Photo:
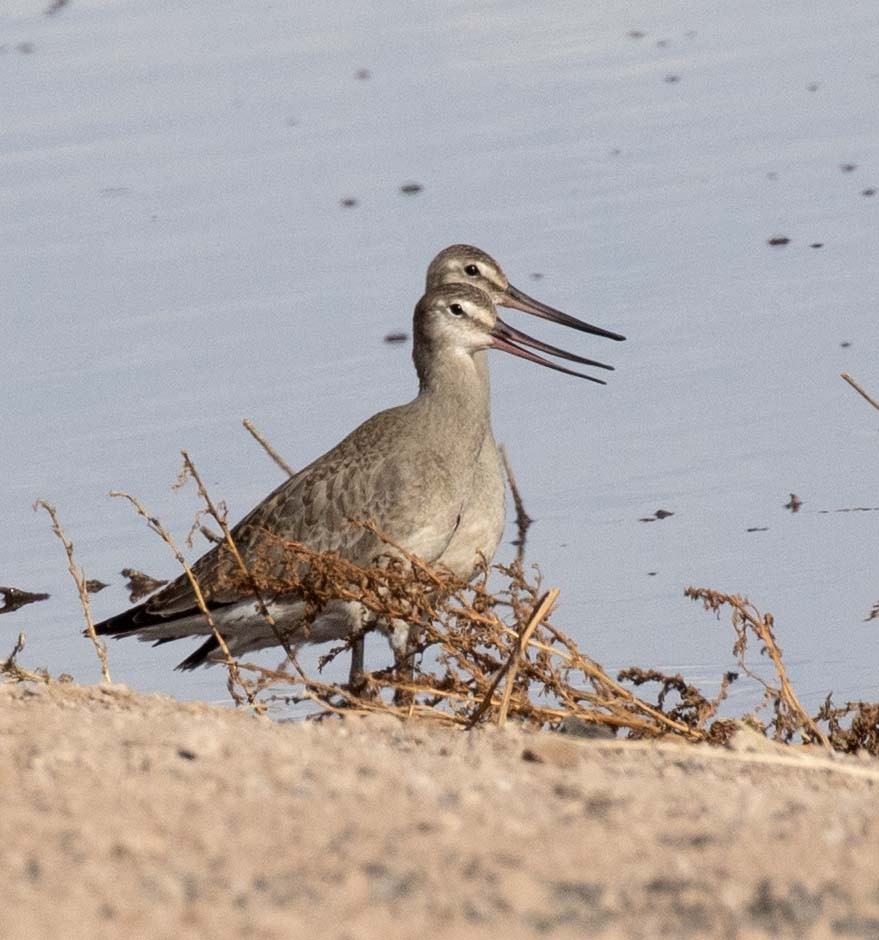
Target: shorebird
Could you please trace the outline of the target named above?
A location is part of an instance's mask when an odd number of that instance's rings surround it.
[[[491,427],[487,369],[476,358],[490,346],[563,372],[590,378],[538,356],[520,343],[538,343],[498,321],[490,295],[468,284],[452,283],[427,291],[415,307],[413,357],[419,381],[419,392],[411,402],[381,412],[366,420],[331,450],[282,483],[231,530],[245,563],[265,555],[267,538],[297,541],[316,551],[335,552],[356,564],[367,565],[390,553],[389,546],[370,530],[348,524],[349,519],[368,519],[402,548],[430,563],[440,560],[452,541],[470,497],[481,450]],[[244,588],[231,586],[236,565],[226,545],[220,543],[191,566],[213,618],[233,656],[278,644],[278,630],[291,647],[346,638],[363,630],[366,613],[361,603],[340,600],[328,602],[310,623],[303,621],[306,605],[302,599],[287,595],[265,599],[276,624],[274,629],[260,613],[256,599]],[[177,667],[191,669],[223,660],[206,619],[200,612],[189,580],[184,574],[143,603],[96,625],[98,635],[128,636],[159,643],[199,634],[208,638]],[[405,638],[394,643],[395,650],[405,646]]]
[[[448,545],[436,563],[446,568],[468,581],[481,566],[491,561],[502,536],[505,524],[505,478],[497,446],[489,422],[478,457],[470,499],[464,508],[461,521]],[[472,284],[488,294],[495,305],[516,309],[594,335],[618,341],[626,339],[623,335],[592,325],[537,301],[512,285],[498,262],[479,248],[463,243],[444,248],[429,264],[426,279],[427,291],[443,285],[457,283]],[[613,367],[600,362],[573,355],[523,334],[498,319],[500,326],[513,341],[568,360],[609,370]],[[477,351],[472,358],[488,385],[488,362],[484,351]],[[586,376],[592,381],[604,384],[600,378]]]

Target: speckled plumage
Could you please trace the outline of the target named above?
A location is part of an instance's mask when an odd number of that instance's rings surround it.
[[[347,519],[370,519],[395,542],[429,562],[435,562],[447,548],[469,497],[477,456],[485,438],[489,415],[487,372],[474,364],[474,353],[488,345],[496,314],[488,296],[474,287],[458,284],[433,289],[419,302],[414,315],[415,346],[413,353],[421,387],[412,402],[375,414],[324,455],[287,480],[240,521],[231,532],[245,562],[272,549],[264,534],[302,543],[317,551],[333,551],[356,563],[367,564],[389,548],[370,532],[347,524]],[[230,649],[237,654],[277,642],[273,632],[254,609],[246,593],[230,586],[226,575],[235,573],[235,564],[226,545],[218,545],[191,566]],[[211,631],[197,607],[189,579],[183,575],[142,604],[98,625],[99,634],[120,635],[136,634],[143,640],[163,641]],[[336,605],[328,632],[319,628],[316,635],[322,640],[345,635],[357,627],[356,611]],[[296,605],[287,598],[281,610],[284,630],[294,629],[289,641],[295,646],[304,638],[296,635]],[[214,650],[210,639],[201,655],[185,660],[185,667],[200,665]],[[446,309],[455,302],[467,311],[466,319],[450,318]]]

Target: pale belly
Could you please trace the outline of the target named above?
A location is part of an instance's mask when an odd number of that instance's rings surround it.
[[[505,522],[505,480],[502,466],[493,436],[489,433],[486,437],[477,462],[471,496],[463,508],[460,521],[452,538],[441,555],[436,559],[435,564],[446,568],[458,576],[468,580],[475,574],[482,562],[482,557],[490,564],[503,534]]]

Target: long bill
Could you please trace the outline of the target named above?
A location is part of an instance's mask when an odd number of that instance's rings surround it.
[[[527,346],[552,356],[576,363],[613,371],[614,367],[610,365],[573,354],[562,349],[543,342],[514,328],[498,317],[497,322],[498,327],[502,328],[504,338],[511,340],[523,346]]]
[[[605,385],[604,381],[593,376],[575,371],[550,361],[517,344],[516,340],[523,342],[522,337],[533,344],[538,344],[539,342],[506,326],[502,321],[498,320],[491,332],[491,347],[562,373],[586,379],[595,383]],[[575,359],[579,357],[571,357]]]
[[[500,302],[501,305],[519,310],[569,327],[584,332],[618,341],[625,340],[625,336],[587,323],[540,302],[529,296],[512,285],[508,285]]]

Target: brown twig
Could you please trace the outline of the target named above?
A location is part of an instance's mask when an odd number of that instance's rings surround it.
[[[847,382],[852,387],[867,401],[875,408],[879,411],[879,402],[868,394],[848,373],[842,373],[841,378]]]
[[[538,603],[535,610],[526,626],[518,638],[513,651],[507,662],[507,678],[498,715],[497,724],[498,728],[503,728],[507,718],[513,689],[520,662],[529,641],[536,628],[553,610],[559,594],[559,588],[551,588]]]
[[[290,477],[294,476],[295,472],[290,466],[277,452],[273,447],[255,427],[249,419],[243,419],[242,424],[263,448],[272,460]]]
[[[227,522],[225,511],[221,512],[212,500],[188,453],[184,449],[181,453],[184,461],[184,469],[181,479],[185,479],[186,474],[190,474],[196,483],[199,495],[204,502],[209,513],[221,528],[224,542],[232,554],[239,569],[246,580],[256,602],[258,611],[275,635],[279,644],[285,651],[288,658],[293,662],[295,658],[287,640],[278,627],[248,566],[241,555]]]
[[[248,683],[241,677],[237,662],[232,655],[209,610],[198,580],[175,541],[159,520],[148,512],[136,497],[121,491],[110,491],[109,496],[116,498],[124,498],[131,503],[139,515],[147,521],[148,526],[162,538],[171,550],[174,556],[183,569],[193,590],[197,604],[222,652],[229,677],[227,686],[232,697],[239,706],[244,702],[236,687],[240,686],[249,705],[258,711],[262,710],[261,704],[257,701]]]
[[[750,677],[763,685],[768,696],[785,705],[796,727],[809,738],[819,741],[825,748],[830,749],[830,741],[801,704],[791,684],[782,659],[782,652],[775,639],[773,631],[774,619],[770,613],[761,614],[746,598],[726,594],[710,589],[688,587],[685,591],[685,596],[702,601],[705,608],[717,611],[725,604],[733,609],[733,626],[738,636],[734,649],[741,668]],[[745,663],[744,656],[746,643],[745,631],[748,627],[762,643],[764,650],[772,662],[780,687],[777,691],[753,672]],[[784,733],[782,716],[777,713],[776,722],[778,730]]]
[[[33,506],[35,511],[41,508],[47,512],[52,522],[52,530],[63,544],[68,560],[68,569],[76,585],[86,624],[86,632],[93,644],[100,662],[103,680],[107,683],[111,683],[106,646],[98,637],[95,630],[91,614],[87,580],[82,569],[77,568],[74,557],[74,547],[72,542],[67,538],[60,525],[55,507],[51,504],[42,499],[38,499]]]

